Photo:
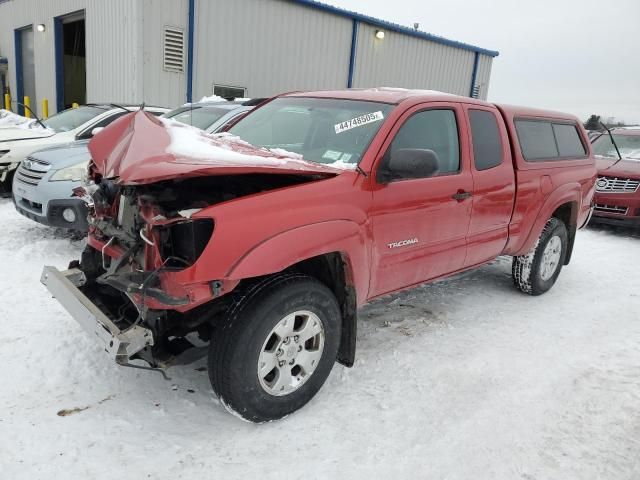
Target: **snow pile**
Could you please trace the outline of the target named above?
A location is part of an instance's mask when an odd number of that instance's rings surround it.
[[[212,102],[227,102],[227,100],[226,99],[216,95],[212,95],[210,96],[203,96],[199,101],[199,103]]]
[[[280,157],[285,157],[294,159],[298,160],[302,160],[304,157],[300,154],[293,152],[280,148],[270,148],[269,151]]]
[[[624,158],[636,160],[640,160],[640,149],[626,148],[621,148],[620,151],[621,156]]]
[[[34,119],[31,119],[14,113],[5,109],[0,109],[0,129],[11,128],[16,128],[26,130],[30,130],[34,132],[40,133],[43,135],[51,135],[56,132],[51,129],[45,128],[38,122]]]
[[[24,117],[4,109],[0,109],[0,128],[29,128],[29,125],[33,123],[37,123],[35,120]]]
[[[283,158],[255,155],[239,152],[238,147],[245,150],[252,149],[250,145],[239,138],[229,134],[217,135],[210,135],[197,128],[193,127],[168,119],[159,119],[164,123],[171,138],[171,142],[166,151],[179,159],[189,159],[189,164],[194,159],[203,161],[205,163],[215,165],[232,165],[243,166],[247,165],[270,166],[278,166],[287,163]]]
[[[624,160],[640,160],[640,149],[628,148],[619,148],[620,154]],[[597,157],[618,159],[618,154],[614,147],[607,151],[602,154],[596,154]]]
[[[382,87],[372,88],[367,90],[386,92],[396,92],[400,93],[407,92],[419,92],[423,95],[442,95],[456,97],[457,95],[442,91],[427,89],[410,89],[398,87],[386,87]]]
[[[358,167],[356,163],[352,163],[344,162],[344,161],[340,159],[332,163],[327,164],[328,166],[347,170],[354,170]]]

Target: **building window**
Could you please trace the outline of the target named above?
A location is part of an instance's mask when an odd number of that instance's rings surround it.
[[[243,87],[239,87],[220,85],[214,85],[214,89],[213,93],[218,96],[224,98],[228,100],[233,100],[237,98],[245,98],[246,93],[246,89]]]

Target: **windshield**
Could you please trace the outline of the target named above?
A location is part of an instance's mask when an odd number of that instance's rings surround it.
[[[284,97],[274,100],[247,115],[231,128],[229,132],[257,147],[271,148],[279,148],[302,155],[305,160],[326,164],[337,163],[357,164],[393,106],[388,104],[351,100]]]
[[[82,106],[77,108],[68,109],[52,116],[46,120],[42,120],[44,124],[58,133],[72,130],[80,126],[106,111],[104,108],[102,108],[91,106]]]
[[[219,119],[232,110],[213,107],[181,107],[166,114],[164,118],[170,118],[179,122],[196,127],[200,129],[206,129]]]
[[[640,160],[640,135],[628,135],[612,134],[613,137],[622,157],[627,159]],[[595,155],[614,158],[618,158],[616,150],[608,134],[604,133],[593,141],[592,145]]]

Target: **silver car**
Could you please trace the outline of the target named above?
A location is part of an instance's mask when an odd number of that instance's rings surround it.
[[[24,216],[44,225],[81,231],[86,231],[88,227],[86,205],[82,199],[73,196],[73,190],[82,185],[82,178],[91,159],[86,140],[38,151],[31,154],[19,165],[13,180],[13,198],[16,210]],[[248,111],[259,101],[255,100],[249,102],[199,103],[184,106],[162,115],[203,129],[210,133],[216,133]]]

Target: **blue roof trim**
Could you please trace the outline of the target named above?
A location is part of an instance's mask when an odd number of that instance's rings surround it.
[[[497,57],[499,52],[448,39],[383,20],[333,6],[313,0],[289,0],[295,3],[321,10],[341,16],[367,23],[371,25],[380,27],[384,29],[427,40],[437,43],[479,53],[493,57]]]
[[[352,19],[352,35],[350,53],[349,67],[348,71],[347,88],[352,88],[354,75],[355,71],[355,67],[357,47],[357,43],[358,29],[359,23],[356,19]]]
[[[469,97],[473,98],[477,98],[474,95],[475,91],[477,74],[478,68],[479,59],[479,55],[477,51],[474,56],[474,60],[472,73],[470,90]]]
[[[8,59],[5,57],[0,57],[0,64],[8,64]]]
[[[193,63],[194,41],[195,15],[195,0],[189,0],[188,5],[188,31],[187,52],[186,99],[187,103],[192,103],[193,79]]]

